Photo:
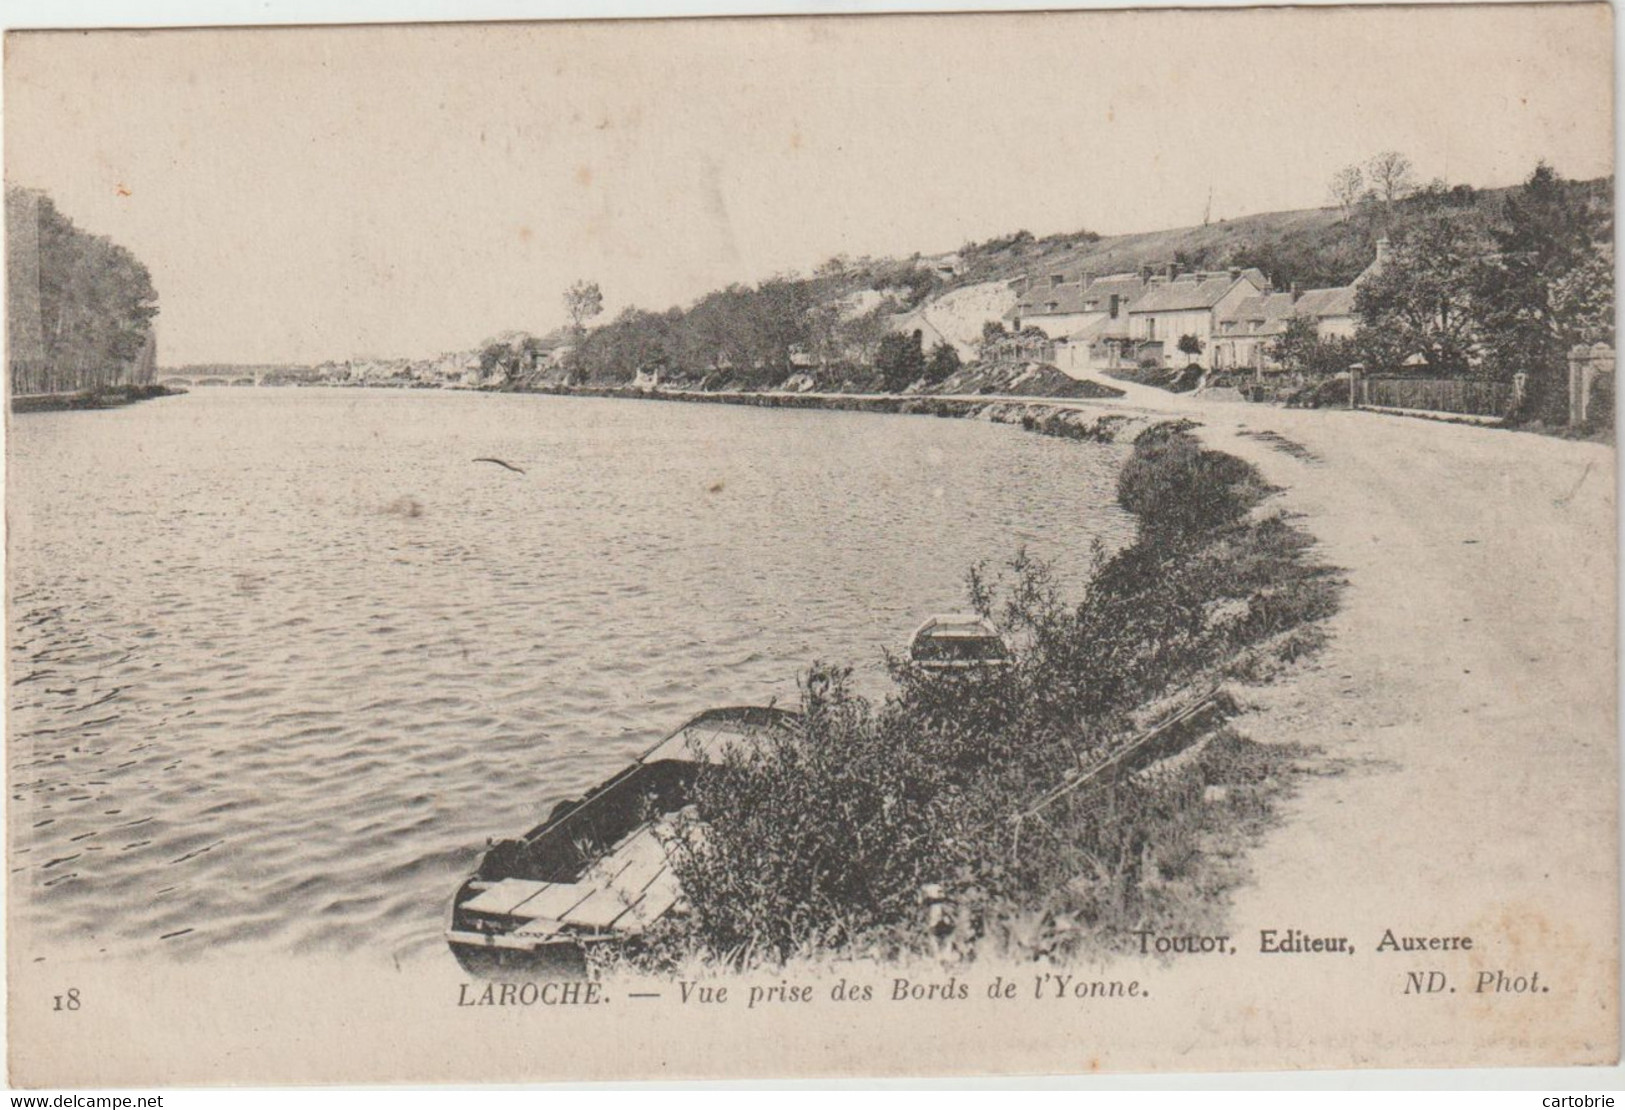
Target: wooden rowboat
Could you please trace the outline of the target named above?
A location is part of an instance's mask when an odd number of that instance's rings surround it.
[[[477,974],[501,974],[507,971],[584,973],[586,948],[595,944],[630,940],[679,906],[683,895],[666,851],[677,814],[690,804],[695,780],[705,764],[719,764],[730,745],[752,745],[767,737],[790,735],[800,718],[796,713],[769,707],[726,707],[702,712],[644,753],[634,763],[580,799],[559,803],[547,820],[520,838],[491,841],[477,869],[454,894],[446,936],[453,953],[465,969]]]
[[[915,631],[909,646],[909,658],[916,666],[929,671],[951,671],[975,668],[1008,666],[1013,660],[1009,645],[990,621],[976,614],[945,614],[931,617]]]

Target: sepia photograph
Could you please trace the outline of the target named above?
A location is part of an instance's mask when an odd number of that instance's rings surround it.
[[[3,55],[5,219],[6,944],[9,1084],[19,1088],[1013,1076],[1395,1068],[1614,1067],[1620,1044],[1613,8],[1598,2],[7,30]]]

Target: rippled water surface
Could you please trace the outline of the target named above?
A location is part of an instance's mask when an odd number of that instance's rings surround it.
[[[795,673],[815,658],[856,662],[871,693],[885,688],[878,657],[933,611],[961,608],[964,569],[1027,544],[1081,584],[1093,536],[1120,543],[1132,527],[1110,498],[1121,449],[1060,441],[974,421],[607,400],[422,392],[208,388],[123,409],[14,417],[9,442],[11,883],[16,944],[25,952],[189,953],[227,944],[245,952],[371,951],[384,960],[436,950],[445,902],[488,835],[523,832],[558,799],[595,784],[689,715],[712,704],[796,699]],[[501,457],[526,473],[471,460]]]

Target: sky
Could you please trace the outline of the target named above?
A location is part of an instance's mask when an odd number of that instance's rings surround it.
[[[542,332],[565,322],[562,291],[577,278],[600,282],[610,314],[630,305],[662,310],[725,284],[810,268],[833,255],[935,253],[1025,227],[1037,235],[1088,228],[1106,234],[1199,224],[1211,190],[1214,218],[1324,205],[1333,171],[1387,148],[1407,153],[1421,177],[1488,186],[1516,183],[1542,158],[1577,179],[1613,172],[1613,26],[1605,6],[1531,6],[1040,13],[155,31],[27,32],[7,36],[4,79],[6,181],[45,189],[76,224],[126,245],[149,266],[160,295],[159,348],[162,363],[293,363],[462,351],[507,328]]]

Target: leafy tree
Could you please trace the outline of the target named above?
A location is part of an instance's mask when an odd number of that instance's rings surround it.
[[[1436,211],[1449,208],[1458,209],[1473,208],[1478,202],[1478,192],[1470,186],[1464,185],[1449,186],[1443,179],[1435,179],[1416,189],[1403,199],[1405,207],[1421,211]]]
[[[852,260],[846,254],[837,254],[818,266],[815,272],[816,276],[823,278],[845,279],[853,270]]]
[[[743,293],[742,287],[733,286],[706,295],[685,313],[677,342],[679,364],[691,372],[702,376],[744,363],[745,355],[741,345],[736,320],[739,315],[738,303]]]
[[[1360,284],[1354,305],[1360,322],[1356,338],[1363,358],[1376,369],[1396,370],[1413,357],[1419,357],[1432,374],[1457,375],[1467,372],[1481,332],[1471,293],[1473,271],[1485,250],[1483,235],[1466,221],[1435,216],[1414,227],[1407,236],[1393,245],[1387,264]]]
[[[1475,300],[1484,335],[1485,363],[1490,372],[1503,379],[1522,371],[1528,373],[1530,414],[1561,420],[1566,400],[1566,358],[1569,348],[1578,343],[1613,340],[1614,298],[1611,211],[1604,205],[1594,204],[1584,192],[1542,162],[1520,189],[1508,195],[1490,232],[1496,251],[1475,271]]]
[[[43,362],[44,377],[29,386],[60,391],[88,389],[117,381],[141,353],[158,312],[157,295],[146,267],[127,250],[105,237],[85,233],[60,213],[45,194],[7,189],[8,238],[23,236],[7,244],[11,259],[8,300],[13,322],[32,317],[36,291],[39,329],[31,335],[12,334],[13,354],[26,344],[25,358]],[[30,272],[38,288],[25,288],[19,279]]]
[[[933,385],[941,383],[961,369],[962,361],[956,348],[946,341],[937,343],[932,349],[925,371],[926,380]]]
[[[880,344],[889,332],[890,311],[883,305],[870,311],[843,320],[839,328],[839,333],[843,357],[865,364],[870,363],[876,358]]]
[[[926,368],[922,331],[916,330],[909,333],[894,332],[887,335],[881,340],[876,358],[876,368],[880,372],[885,389],[892,392],[899,392],[921,378]]]
[[[1350,342],[1340,337],[1323,337],[1319,334],[1317,322],[1309,316],[1294,316],[1288,319],[1285,331],[1270,344],[1269,354],[1271,359],[1288,371],[1312,377],[1327,377],[1346,371],[1355,358]]]
[[[795,348],[808,348],[810,334],[808,315],[814,304],[809,283],[783,278],[774,278],[761,284],[746,303],[752,353],[751,364],[762,384],[775,385],[782,383],[793,370],[791,357]]]
[[[614,321],[590,332],[580,346],[574,360],[575,371],[584,379],[604,383],[623,383],[631,381],[639,371],[670,372],[678,363],[674,329],[682,313],[655,313],[629,306]]]
[[[1309,316],[1293,316],[1288,319],[1284,332],[1269,344],[1269,357],[1287,370],[1304,372],[1314,358],[1316,348],[1320,341],[1317,322]]]
[[[842,331],[843,318],[839,305],[827,301],[815,304],[807,310],[806,323],[809,352],[821,368],[826,369],[833,363],[842,360],[845,348]]]
[[[1178,351],[1186,355],[1193,360],[1202,353],[1204,346],[1200,338],[1193,334],[1183,334],[1179,339],[1176,346]]]
[[[977,342],[977,358],[982,361],[990,361],[993,350],[1003,341],[1007,339],[1010,333],[1002,321],[994,320],[984,321],[980,337]]]
[[[906,290],[905,301],[908,307],[915,307],[924,301],[940,287],[941,280],[933,270],[914,264],[891,280],[893,286]]]
[[[482,378],[490,376],[498,372],[506,373],[512,352],[508,344],[501,342],[493,342],[481,350],[479,358],[479,366]]]

